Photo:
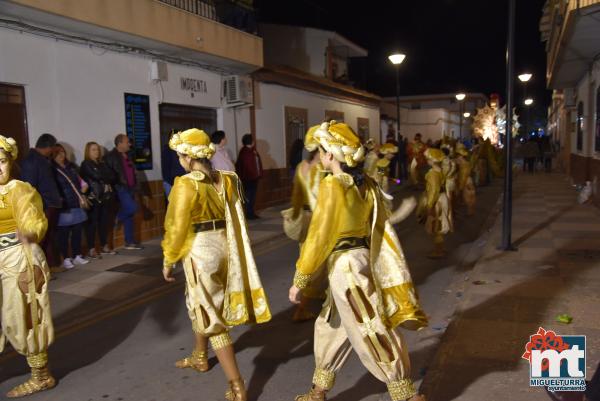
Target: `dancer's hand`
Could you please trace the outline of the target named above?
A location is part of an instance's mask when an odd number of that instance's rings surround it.
[[[292,285],[289,290],[289,299],[292,304],[300,304],[301,298],[301,290],[297,287],[294,285]]]
[[[173,266],[164,265],[162,270],[163,276],[166,282],[175,282],[176,280],[175,278],[171,276]]]

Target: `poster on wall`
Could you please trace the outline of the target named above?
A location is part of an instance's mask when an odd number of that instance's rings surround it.
[[[131,150],[131,155],[137,170],[152,170],[152,152],[151,133],[149,103],[149,96],[129,93],[124,93],[126,127],[126,133],[130,140],[132,145]]]

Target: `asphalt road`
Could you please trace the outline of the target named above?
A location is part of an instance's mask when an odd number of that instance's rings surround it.
[[[212,353],[210,361],[212,369],[204,374],[174,368],[174,362],[191,351],[193,336],[185,305],[182,287],[111,315],[95,323],[60,334],[49,352],[52,371],[59,381],[56,389],[31,396],[27,400],[96,401],[154,401],[189,400],[202,401],[223,400],[226,381]],[[271,322],[262,325],[238,327],[232,330],[240,369],[247,383],[250,400],[279,401],[290,400],[309,388],[314,367],[312,352],[313,322],[297,324],[291,322],[292,307],[286,298],[293,273],[293,266],[298,253],[297,244],[281,237],[256,249],[257,261],[274,316]],[[455,233],[448,238],[447,246],[453,253],[448,259],[435,261],[425,258],[431,246],[430,240],[412,216],[397,228],[424,308],[431,318],[431,327],[416,333],[404,331],[411,354],[413,379],[418,383],[427,372],[427,366],[452,315],[454,303],[461,295],[457,289],[468,274],[481,243],[479,237],[500,193],[500,182],[480,190],[477,215],[473,217],[458,216]],[[385,386],[371,377],[353,354],[338,376],[334,390],[327,396],[334,401],[376,401],[385,393]],[[27,377],[28,369],[23,357],[7,358],[0,363],[0,394],[4,393]],[[410,191],[402,191],[404,197]]]

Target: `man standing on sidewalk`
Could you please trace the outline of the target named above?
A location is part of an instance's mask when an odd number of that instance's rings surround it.
[[[46,256],[48,264],[52,271],[57,271],[61,262],[58,257],[55,247],[55,237],[59,211],[61,209],[63,201],[60,195],[54,173],[55,169],[51,165],[50,159],[57,141],[55,137],[48,133],[44,133],[38,139],[34,148],[30,149],[29,152],[20,164],[21,170],[20,179],[32,185],[41,195],[43,202],[44,212],[48,222],[48,228],[45,236],[43,240],[40,244]]]
[[[117,220],[123,224],[125,241],[125,249],[138,250],[144,249],[134,239],[134,216],[138,209],[135,197],[137,190],[137,184],[135,168],[133,163],[128,154],[132,145],[127,135],[121,133],[116,136],[114,141],[115,147],[105,157],[107,165],[114,171],[117,178],[115,188],[120,205],[117,215]]]
[[[237,173],[242,181],[246,198],[246,211],[247,219],[251,220],[259,218],[256,214],[254,208],[258,184],[259,179],[262,177],[262,164],[260,156],[255,148],[253,138],[251,134],[247,134],[242,137],[243,148],[240,150],[236,165]]]

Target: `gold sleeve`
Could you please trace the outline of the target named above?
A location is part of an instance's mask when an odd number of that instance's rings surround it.
[[[165,231],[164,238],[161,244],[163,249],[164,265],[172,265],[184,257],[190,252],[193,240],[193,235],[191,225],[191,207],[193,200],[197,193],[195,186],[196,184],[192,179],[180,177],[176,177],[175,181],[169,197],[169,202],[164,223]]]
[[[48,225],[46,217],[44,213],[42,200],[39,194],[30,184],[16,180],[15,187],[11,190],[12,198],[11,202],[13,209],[14,217],[18,231],[22,235],[26,237],[33,242],[39,242],[44,238]]]
[[[300,256],[296,264],[296,273],[294,277],[294,284],[299,288],[305,288],[310,281],[311,276],[315,274],[323,264],[333,250],[339,235],[340,226],[339,215],[340,201],[344,196],[344,192],[342,186],[333,175],[322,180],[319,188],[319,192],[317,200],[317,204],[310,223],[306,239],[300,252]]]
[[[425,178],[426,178],[426,195],[427,193],[426,201],[426,205],[428,210],[434,207],[438,199],[440,192],[440,187],[441,183],[439,182],[438,175],[430,174],[428,173]]]
[[[293,220],[297,219],[298,216],[302,210],[304,205],[304,191],[303,184],[300,178],[300,163],[296,168],[296,169],[293,181],[292,196],[291,200],[293,212],[292,217]]]

